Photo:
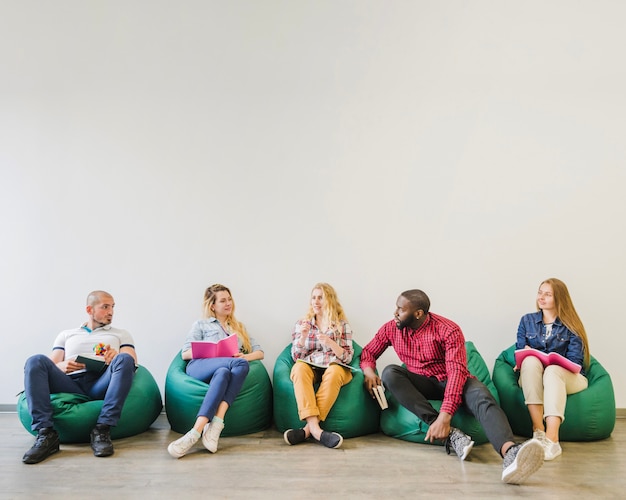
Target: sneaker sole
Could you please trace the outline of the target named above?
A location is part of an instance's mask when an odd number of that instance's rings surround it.
[[[216,453],[218,448],[216,441],[215,443],[214,443],[207,438],[205,440],[205,436],[204,433],[201,439],[202,443],[202,445],[211,453]]]
[[[463,461],[467,458],[473,447],[475,443],[474,441],[470,441],[470,442],[463,450],[463,454],[460,456],[459,457],[461,461]]]
[[[183,457],[184,456],[189,452],[181,453],[183,454],[174,451],[171,446],[168,446],[167,450],[170,455],[171,456],[178,459]]]
[[[213,444],[206,442],[203,439],[202,443],[205,448],[211,453],[216,453],[218,449],[217,445],[213,446]]]
[[[524,444],[519,450],[513,463],[508,466],[503,472],[502,477],[502,481],[508,484],[520,484],[542,466],[544,461],[544,450],[542,444],[535,440],[531,440]]]

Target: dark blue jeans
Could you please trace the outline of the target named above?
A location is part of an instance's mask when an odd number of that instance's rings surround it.
[[[203,416],[212,420],[219,405],[224,400],[230,407],[239,393],[249,371],[249,364],[247,360],[240,358],[231,358],[220,357],[212,358],[193,359],[187,364],[186,373],[190,376],[209,384],[209,388],[205,396],[197,416]]]
[[[124,402],[130,390],[135,372],[135,363],[133,357],[126,353],[121,353],[116,356],[103,374],[99,375],[92,372],[87,372],[73,376],[63,373],[48,356],[40,354],[30,357],[25,364],[24,380],[25,394],[28,406],[32,419],[32,429],[37,430],[53,426],[53,410],[50,399],[50,394],[65,392],[85,395],[94,400],[104,400],[103,404],[97,423],[115,426],[119,420]]]
[[[439,382],[435,377],[426,377],[410,372],[404,367],[396,365],[389,365],[383,371],[381,379],[385,387],[392,393],[399,403],[417,416],[428,425],[432,424],[440,414],[433,407],[428,400],[443,400],[446,385],[446,381]],[[486,386],[476,378],[468,378],[463,389],[462,404],[480,423],[488,439],[494,448],[499,454],[503,445],[509,441],[514,442],[514,436],[507,418],[504,412]]]

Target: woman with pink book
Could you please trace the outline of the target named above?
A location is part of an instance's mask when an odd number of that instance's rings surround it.
[[[168,453],[175,458],[180,458],[189,452],[201,438],[205,448],[212,453],[217,452],[218,440],[224,427],[224,415],[239,393],[249,370],[249,361],[264,359],[264,353],[254,339],[249,336],[244,325],[235,318],[235,305],[230,290],[222,284],[213,284],[205,290],[203,305],[204,318],[195,322],[182,348],[181,357],[188,362],[186,369],[187,374],[208,384],[209,388],[200,407],[195,424],[192,429],[168,446]],[[217,342],[230,336],[237,336],[239,350],[233,357],[213,357],[193,358],[191,346],[192,342],[203,341]]]
[[[513,368],[520,371],[519,383],[522,389],[533,427],[533,437],[541,442],[544,447],[545,460],[552,460],[560,455],[562,451],[559,441],[559,429],[564,417],[567,395],[579,392],[587,388],[588,384],[584,368],[589,366],[589,349],[587,337],[584,327],[575,309],[565,283],[555,278],[549,278],[541,283],[536,300],[537,312],[527,314],[522,317],[518,328],[516,349],[533,349],[547,354],[556,353],[582,368],[577,372],[554,363],[545,366],[537,356],[526,356],[520,365]]]

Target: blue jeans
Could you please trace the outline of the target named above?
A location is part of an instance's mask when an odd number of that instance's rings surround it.
[[[97,423],[115,426],[120,418],[123,405],[130,390],[136,368],[133,357],[126,353],[121,353],[116,356],[103,374],[96,374],[92,372],[87,372],[73,376],[63,373],[48,356],[40,354],[30,357],[26,362],[24,372],[24,380],[25,394],[28,406],[32,419],[32,429],[36,430],[53,427],[53,410],[50,399],[50,395],[56,393],[72,393],[85,395],[94,400],[104,400],[103,404]]]
[[[247,360],[240,358],[230,358],[220,357],[212,358],[192,359],[187,365],[185,373],[210,385],[202,403],[197,416],[203,416],[212,420],[220,403],[224,400],[230,407],[238,395],[249,371],[249,364]]]
[[[396,365],[389,365],[383,371],[381,379],[385,387],[392,393],[399,403],[417,416],[428,425],[432,424],[439,414],[433,407],[428,400],[443,400],[446,385],[446,381],[439,382],[435,377],[426,377],[410,372],[404,367]],[[502,446],[507,442],[514,442],[514,436],[507,418],[504,412],[486,386],[476,378],[468,378],[463,389],[462,404],[480,423],[489,441],[496,451],[500,454]]]

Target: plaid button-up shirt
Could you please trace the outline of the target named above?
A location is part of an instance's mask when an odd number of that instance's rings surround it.
[[[441,411],[453,415],[462,403],[462,392],[467,378],[471,376],[468,370],[464,336],[459,326],[446,318],[429,312],[428,317],[417,330],[406,328],[402,330],[397,328],[395,320],[390,321],[382,326],[371,341],[363,348],[360,364],[361,368],[376,368],[376,360],[391,345],[409,371],[427,377],[434,377],[441,381],[447,381]]]
[[[337,362],[345,365],[349,365],[353,358],[352,331],[350,325],[345,321],[323,332],[343,348],[343,353],[341,357],[337,357],[331,349],[323,347],[319,341],[318,336],[320,330],[315,324],[311,322],[311,327],[303,346],[298,345],[301,335],[301,328],[304,322],[303,320],[299,320],[295,325],[292,334],[292,344],[291,353],[294,360],[300,360],[308,362],[321,367],[326,367],[333,362]]]

